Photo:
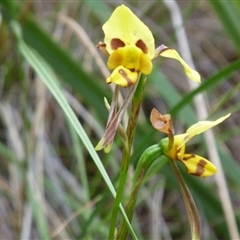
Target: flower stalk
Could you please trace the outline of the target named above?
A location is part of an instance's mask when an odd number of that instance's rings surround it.
[[[201,225],[198,211],[193,198],[177,166],[175,161],[171,159],[169,160],[170,164],[173,170],[179,184],[180,188],[183,198],[189,220],[191,232],[191,239],[194,240],[199,240],[201,236]]]
[[[117,190],[117,194],[114,203],[111,217],[109,233],[108,239],[110,240],[114,239],[114,236],[117,219],[119,208],[125,186],[129,164],[130,156],[134,137],[138,118],[141,104],[142,100],[143,92],[145,84],[145,77],[144,75],[140,75],[137,85],[137,87],[132,99],[132,104],[129,119],[127,128],[126,133],[128,141],[128,147],[124,146],[121,162],[121,167],[120,171],[119,184]]]
[[[152,146],[145,150],[140,159],[138,162],[136,170],[134,175],[133,184],[130,196],[125,208],[125,211],[130,222],[131,222],[135,207],[137,199],[138,194],[144,178],[148,170],[152,164],[158,157],[162,155],[162,150],[159,144],[157,144]],[[121,240],[122,240],[126,239],[128,232],[128,227],[126,223],[123,218],[120,224],[120,226],[118,230],[116,239]],[[163,164],[163,166],[166,162],[166,160]]]

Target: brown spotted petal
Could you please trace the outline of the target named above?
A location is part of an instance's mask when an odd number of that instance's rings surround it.
[[[193,154],[184,154],[183,160],[181,161],[185,166],[190,174],[200,177],[207,177],[212,175],[216,173],[217,169],[211,162],[204,158],[200,156]]]
[[[134,71],[133,72],[130,70],[122,66],[118,66],[107,79],[106,81],[108,84],[113,83],[114,83],[119,86],[126,87],[128,87],[136,83],[138,79],[139,73]]]
[[[154,57],[155,47],[153,35],[147,26],[127,7],[125,5],[121,5],[116,8],[108,20],[103,26],[103,30],[105,35],[104,41],[106,44],[107,49],[110,54],[118,48],[122,41],[126,45],[135,45],[144,51],[148,56],[151,60]]]

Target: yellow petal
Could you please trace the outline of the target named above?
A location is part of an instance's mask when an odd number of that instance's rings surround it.
[[[152,63],[149,57],[145,54],[138,48],[134,45],[132,46],[127,46],[119,48],[113,52],[112,53],[109,58],[107,64],[109,69],[114,69],[121,65],[128,69],[134,70],[135,71],[139,71],[147,75],[151,72],[152,68]]]
[[[113,52],[112,53],[109,58],[108,63],[108,68],[110,69],[114,69],[119,66],[122,65],[127,68],[130,69],[132,69],[139,70],[140,56],[142,54],[141,50],[134,45],[130,46],[127,46],[119,48]]]
[[[103,138],[102,138],[95,148],[96,151],[100,151],[100,150],[104,149],[105,154],[106,153],[109,153],[111,150],[112,145],[112,141],[106,145],[105,143],[105,139]]]
[[[166,148],[165,154],[167,154],[171,159],[176,160],[182,160],[185,150],[185,145],[183,144],[184,140],[187,136],[186,132],[185,134],[181,134],[177,135],[174,136],[174,140],[172,148],[169,150],[167,150],[166,145],[167,147],[166,143],[163,149],[164,151]]]
[[[200,156],[192,154],[184,154],[184,157],[182,161],[181,161],[185,166],[190,174],[200,177],[207,177],[212,175],[216,173],[217,169],[211,162],[204,158]]]
[[[197,82],[201,82],[201,78],[198,72],[192,69],[180,56],[177,52],[176,50],[169,48],[166,47],[160,54],[163,57],[172,58],[178,61],[183,65],[186,75],[193,81]]]
[[[188,129],[186,133],[187,133],[187,135],[182,143],[179,147],[179,148],[183,145],[193,137],[196,135],[200,134],[213,127],[217,125],[222,122],[231,115],[230,113],[220,118],[215,121],[200,121],[197,123],[193,125],[189,128]]]
[[[141,42],[144,46],[145,52],[149,57],[151,59],[154,57],[155,51],[154,39],[152,34],[148,27],[134,14],[132,12],[128,7],[122,5],[117,7],[112,14],[107,22],[103,25],[103,29],[105,36],[104,41],[106,45],[107,50],[110,54],[117,49],[112,46],[112,40],[117,39],[124,42],[125,45],[138,45],[137,43]]]
[[[142,53],[140,56],[139,63],[139,71],[144,74],[146,75],[150,74],[150,73],[152,70],[153,66],[151,61],[147,55]]]
[[[124,49],[122,48],[118,48],[120,49],[115,50],[110,56],[108,60],[107,65],[110,70],[113,69],[117,68],[118,66],[123,65],[125,55],[124,53]]]
[[[137,72],[133,72],[128,69],[123,67],[124,66],[119,66],[113,71],[111,75],[106,81],[108,84],[113,82],[114,83],[118,85],[123,87],[127,87],[133,84],[135,84],[138,78],[138,74]]]
[[[107,153],[109,153],[111,151],[112,143],[113,142],[109,143],[104,149],[104,152]]]

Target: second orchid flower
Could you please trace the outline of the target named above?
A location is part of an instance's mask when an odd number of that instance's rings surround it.
[[[216,173],[217,169],[211,162],[204,158],[195,154],[185,153],[185,147],[187,142],[196,135],[200,134],[213,127],[224,121],[224,120],[230,116],[229,114],[220,118],[215,121],[200,121],[187,129],[186,133],[181,134],[177,135],[174,135],[173,130],[172,121],[168,114],[168,119],[164,121],[166,117],[162,115],[154,108],[151,113],[150,119],[154,128],[161,132],[167,133],[168,137],[161,140],[160,144],[163,150],[164,154],[168,157],[173,160],[177,160],[184,164],[190,174],[201,177],[207,177],[212,175]]]

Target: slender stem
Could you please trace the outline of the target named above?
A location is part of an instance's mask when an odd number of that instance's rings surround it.
[[[126,132],[126,134],[128,138],[128,148],[124,147],[122,156],[120,173],[119,184],[117,191],[116,198],[115,198],[112,212],[110,226],[108,239],[113,240],[114,238],[115,229],[117,220],[117,218],[119,207],[122,197],[125,186],[129,164],[129,162],[131,151],[133,141],[135,133],[140,108],[142,100],[142,95],[145,84],[145,78],[142,74],[139,78],[138,85],[133,97],[130,115]]]
[[[133,184],[131,194],[129,199],[126,205],[125,211],[130,222],[131,222],[134,211],[135,206],[138,194],[139,191],[143,181],[145,175],[149,168],[156,158],[163,154],[160,146],[158,145],[154,145],[145,150],[145,151],[142,155],[139,161],[135,172]],[[126,239],[128,231],[128,228],[126,223],[123,219],[120,225],[117,235],[117,239],[122,240]]]
[[[109,240],[113,240],[114,238],[115,228],[117,220],[117,216],[120,202],[121,202],[122,194],[123,194],[124,186],[126,181],[128,168],[128,152],[126,148],[124,148],[124,151],[122,157],[122,161],[120,173],[119,184],[117,191],[116,198],[115,198],[112,212],[110,226],[109,234],[108,238]]]
[[[178,181],[183,198],[187,212],[190,224],[191,230],[192,240],[199,240],[201,235],[201,227],[199,215],[197,208],[190,192],[174,160],[170,159],[170,161],[169,161],[173,170]]]

